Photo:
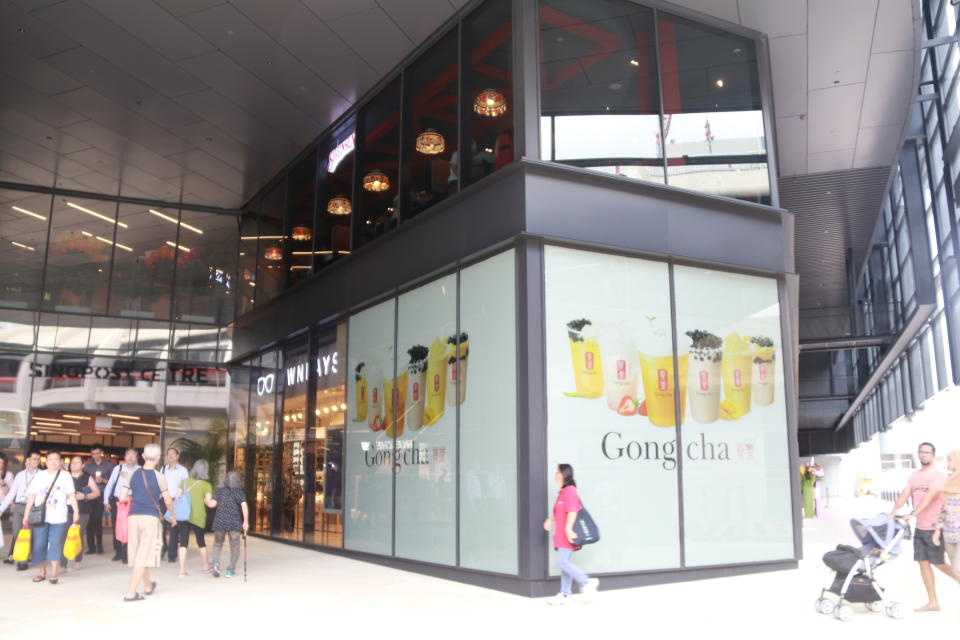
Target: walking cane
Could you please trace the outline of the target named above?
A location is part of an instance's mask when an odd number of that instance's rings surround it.
[[[244,532],[243,539],[243,544],[244,562],[243,566],[244,572],[244,584],[247,580],[247,537]]]

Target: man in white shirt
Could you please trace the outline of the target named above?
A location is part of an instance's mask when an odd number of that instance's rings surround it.
[[[165,478],[171,500],[176,500],[182,491],[182,484],[189,476],[189,470],[184,466],[179,464],[180,453],[175,447],[169,447],[166,452],[166,462],[161,473]],[[166,555],[170,563],[177,562],[178,547],[177,542],[178,538],[176,526],[172,526],[164,519],[163,524],[163,545],[161,556]]]
[[[120,496],[121,489],[129,486],[128,483],[134,471],[141,468],[137,462],[138,450],[132,447],[125,450],[123,463],[114,467],[103,495],[103,501],[106,510],[112,513],[114,528],[116,524],[115,509]],[[115,554],[112,560],[127,562],[126,544],[119,543],[114,532],[113,543]]]
[[[15,542],[21,528],[28,494],[27,490],[39,471],[40,455],[36,451],[27,456],[25,463],[25,468],[16,475],[8,493],[0,503],[0,514],[4,513],[9,506],[13,504],[11,525],[13,533],[9,546],[8,557],[4,560],[4,564],[13,564],[12,555]],[[17,563],[17,570],[22,571],[28,569],[28,563]]]

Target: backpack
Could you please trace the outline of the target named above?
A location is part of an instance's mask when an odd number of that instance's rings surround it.
[[[184,522],[190,519],[191,512],[191,505],[192,499],[190,493],[193,487],[197,485],[199,481],[197,480],[187,488],[186,483],[186,479],[183,482],[184,489],[183,493],[174,500],[173,509],[175,518],[179,522]]]

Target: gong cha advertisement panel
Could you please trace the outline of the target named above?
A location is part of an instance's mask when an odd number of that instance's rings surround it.
[[[582,500],[602,530],[603,541],[577,552],[577,564],[587,571],[608,572],[670,568],[680,566],[679,510],[669,272],[666,263],[550,246],[544,248],[549,478],[559,462],[573,464]],[[558,487],[550,486],[547,506],[552,506]]]
[[[778,287],[775,279],[678,265],[674,269],[677,334],[681,361],[686,359],[686,418],[682,426],[685,559],[687,567],[793,558],[794,553],[790,487],[788,437],[784,385],[784,364]]]

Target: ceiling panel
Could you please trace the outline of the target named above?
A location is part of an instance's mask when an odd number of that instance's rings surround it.
[[[62,129],[78,139],[98,148],[132,165],[149,172],[160,178],[168,178],[178,175],[182,172],[182,168],[174,162],[168,160],[148,147],[134,142],[92,120],[88,120]]]
[[[413,49],[413,43],[389,17],[379,7],[327,21],[328,23],[352,49],[381,74],[386,74]]]
[[[181,126],[199,121],[197,116],[170,99],[88,49],[82,47],[45,58],[46,62],[68,75],[79,80],[102,95],[163,127]]]
[[[77,42],[71,39],[59,31],[6,0],[0,0],[0,25],[4,25],[4,40],[8,43],[33,56],[40,58],[78,46]]]
[[[126,182],[147,193],[151,193],[153,198],[168,199],[172,197],[176,199],[178,192],[167,183],[151,174],[97,148],[93,148],[70,154],[69,158],[83,164],[91,170],[107,175],[116,180],[122,179]]]
[[[175,96],[204,89],[203,83],[119,26],[77,0],[69,0],[37,11],[34,15],[67,34],[81,44],[136,77],[142,78],[149,84],[167,96]]]
[[[807,110],[807,76],[806,71],[807,49],[807,35],[800,35],[771,39],[769,43],[771,63],[778,71],[773,76],[774,93],[778,97],[775,104],[777,117],[806,114]]]
[[[66,126],[86,119],[86,117],[68,108],[8,75],[0,73],[0,82],[3,86],[2,101],[3,106],[29,115],[44,123],[56,127]]]
[[[51,184],[54,178],[54,173],[20,158],[6,150],[0,149],[0,180],[41,186]]]
[[[250,149],[223,131],[207,121],[172,129],[172,132],[198,148],[206,151],[241,172],[246,172],[257,164]]]
[[[178,60],[215,50],[215,46],[201,37],[173,15],[156,3],[144,1],[132,2],[128,0],[85,0],[85,4],[89,5],[144,43],[157,51],[170,60]],[[202,8],[202,3],[194,3]]]
[[[354,53],[346,43],[311,11],[297,0],[276,0],[270,6],[258,0],[237,0],[233,3],[260,27],[333,88],[345,99],[352,103],[377,82],[380,76],[368,63]]]
[[[378,0],[379,5],[413,42],[422,42],[428,38],[454,13],[454,9],[448,0],[422,0],[413,4],[407,0]]]
[[[693,10],[737,24],[740,24],[740,12],[737,0],[684,0],[676,3]]]
[[[56,151],[48,149],[8,131],[0,131],[0,149],[4,149],[6,153],[11,153],[21,159],[38,166],[48,171],[58,173],[68,177],[73,177],[88,172],[89,168],[83,166]]]
[[[238,195],[242,194],[245,188],[243,174],[225,163],[203,151],[195,149],[184,154],[169,156],[169,159],[177,163],[191,172],[202,175],[224,188]]]
[[[809,154],[807,161],[807,171],[810,173],[818,173],[832,171],[839,171],[853,168],[854,149],[850,148]]]
[[[912,18],[911,3],[900,0],[879,0],[878,11],[873,40],[872,52],[883,52],[905,50],[912,50],[914,46],[912,35],[908,29],[903,29],[904,25],[910,23]]]
[[[375,8],[377,4],[375,0],[302,0],[305,5],[316,15],[323,20],[329,20]]]
[[[869,167],[882,165],[898,152],[901,142],[900,138],[902,129],[901,125],[891,125],[887,126],[863,128],[859,131],[854,162],[854,167]]]
[[[781,152],[777,155],[779,173],[786,176],[806,173],[807,155],[806,151],[807,129],[806,120],[799,117],[777,118],[776,128],[777,136],[777,145]]]
[[[808,101],[808,150],[810,154],[841,149],[851,149],[855,148],[864,84],[854,84],[810,91]]]
[[[86,148],[90,145],[56,128],[40,122],[23,113],[9,109],[0,109],[0,129],[13,132],[24,138],[61,154],[66,154]]]
[[[864,97],[860,127],[875,127],[884,125],[903,124],[903,100],[892,100],[889,96],[908,96],[916,92],[916,87],[911,87],[913,74],[912,73],[917,63],[915,51],[909,50],[887,53],[878,53],[871,56]]]
[[[809,39],[821,46],[812,47],[809,56],[809,83],[811,90],[859,82],[863,82],[867,68],[873,34],[873,28],[877,10],[877,0],[809,0]]]
[[[50,95],[81,87],[82,83],[55,69],[44,61],[40,61],[30,55],[18,50],[8,42],[0,43],[0,72],[5,73],[45,95]]]
[[[739,0],[740,23],[745,26],[764,33],[771,39],[792,35],[802,34],[806,36],[807,28],[807,13],[808,9],[806,0]]]

